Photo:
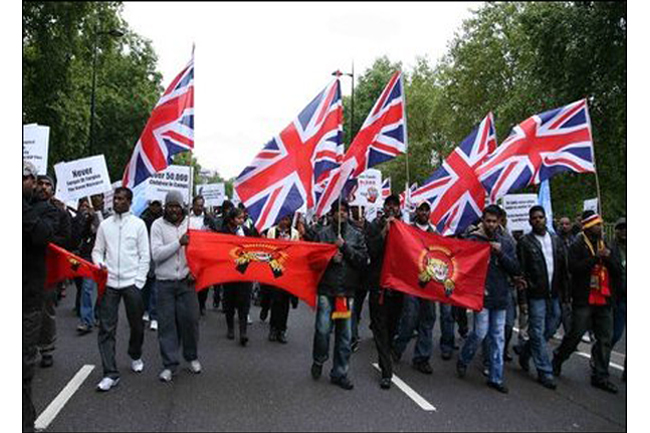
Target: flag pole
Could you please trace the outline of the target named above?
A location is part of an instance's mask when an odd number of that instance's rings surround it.
[[[410,178],[409,155],[409,149],[407,127],[408,122],[407,115],[406,90],[404,86],[403,74],[400,78],[402,86],[403,97],[404,111],[404,136],[406,159],[406,165],[407,187],[407,191],[405,191],[406,197],[404,198],[408,199],[408,205],[410,206],[411,197],[410,196]]]
[[[591,123],[588,104],[587,103],[587,98],[585,98],[585,108],[587,115],[590,137],[591,135],[592,147],[592,153],[597,192],[597,206],[598,212],[602,219],[605,220],[605,217],[603,213],[601,194],[596,158],[595,145],[593,138],[593,134],[591,130]]]

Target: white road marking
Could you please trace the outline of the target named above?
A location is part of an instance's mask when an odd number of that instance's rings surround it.
[[[94,365],[84,365],[43,412],[40,415],[35,422],[35,429],[41,430],[46,429],[58,414],[67,402],[91,373],[95,367]]]
[[[427,401],[414,390],[398,377],[393,373],[392,382],[410,398],[424,410],[427,411],[437,411],[437,409]],[[380,369],[377,363],[372,364],[377,370],[381,370]]]
[[[620,371],[624,371],[624,367],[620,365],[610,361],[610,367],[612,367]],[[588,359],[591,359],[591,355],[589,354],[578,351],[575,351],[578,355]],[[618,355],[622,357],[626,357],[627,356],[614,351],[610,353]],[[518,333],[521,331],[517,328],[513,327],[513,330]]]

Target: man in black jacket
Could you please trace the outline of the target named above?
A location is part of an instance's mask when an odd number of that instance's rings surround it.
[[[517,246],[519,263],[526,283],[526,297],[528,302],[529,320],[529,325],[528,329],[529,339],[524,345],[519,358],[520,365],[527,372],[531,355],[538,373],[538,381],[546,388],[555,389],[556,385],[553,379],[552,368],[546,345],[552,336],[558,325],[561,318],[559,295],[566,290],[567,278],[565,254],[565,249],[560,237],[547,231],[545,209],[541,206],[533,206],[529,211],[529,221],[532,231],[521,238]]]
[[[381,216],[372,222],[368,227],[366,234],[366,240],[370,257],[369,275],[370,287],[369,305],[371,323],[370,327],[372,331],[378,356],[381,373],[380,388],[390,389],[393,369],[392,357],[398,358],[393,349],[394,338],[396,334],[403,307],[403,293],[380,286],[380,277],[383,261],[386,238],[392,221],[400,220],[400,203],[398,195],[390,195],[384,202],[384,210]]]
[[[315,234],[313,241],[336,244],[338,251],[327,268],[318,286],[318,297],[313,350],[313,361],[311,372],[313,379],[319,379],[322,373],[322,367],[329,357],[330,333],[335,325],[335,335],[334,360],[330,376],[331,383],[347,390],[353,389],[353,385],[348,376],[349,360],[351,352],[351,314],[349,310],[352,305],[355,291],[360,284],[361,272],[367,265],[368,254],[363,234],[348,224],[349,205],[346,201],[337,201],[332,205],[333,223]]]
[[[593,366],[591,378],[591,385],[614,394],[618,391],[617,387],[609,381],[609,365],[612,346],[613,320],[613,309],[616,281],[621,277],[620,262],[613,251],[608,247],[603,238],[601,217],[593,211],[584,211],[582,224],[583,230],[569,250],[569,269],[572,275],[572,293],[573,309],[571,329],[570,333],[564,337],[560,346],[556,351],[552,363],[554,376],[558,377],[561,373],[562,363],[568,359],[577,347],[583,335],[591,324],[596,340],[592,353]]]
[[[53,352],[55,348],[56,336],[56,312],[55,308],[57,295],[56,287],[48,287],[44,294],[44,299],[41,317],[41,329],[38,344],[41,359],[40,368],[47,368],[53,366]],[[65,209],[58,208],[54,203],[54,180],[49,176],[40,174],[37,178],[35,193],[36,200],[43,201],[51,203],[56,210],[56,220],[52,242],[65,249],[71,250],[71,218]]]
[[[499,219],[501,211],[497,205],[491,205],[484,208],[482,222],[478,229],[470,234],[469,239],[481,242],[489,242],[491,249],[491,253],[485,285],[485,295],[484,306],[482,310],[474,313],[474,326],[459,355],[457,365],[457,373],[460,378],[464,378],[468,367],[482,341],[489,333],[490,343],[489,351],[490,361],[490,369],[487,385],[496,390],[503,393],[508,393],[508,388],[504,385],[503,374],[504,367],[503,356],[505,341],[505,327],[506,313],[511,287],[509,277],[514,277],[520,274],[515,248],[507,239],[498,233]]]
[[[23,355],[22,360],[23,364],[22,371],[23,383],[22,387],[23,411],[23,431],[34,431],[35,411],[31,396],[31,385],[34,374],[34,368],[38,353],[37,346],[41,325],[41,313],[44,296],[44,286],[46,273],[45,256],[47,244],[53,240],[57,218],[57,212],[54,206],[49,202],[35,199],[34,194],[36,183],[36,168],[29,162],[23,164],[23,201],[22,236],[22,286],[23,291],[22,338]]]

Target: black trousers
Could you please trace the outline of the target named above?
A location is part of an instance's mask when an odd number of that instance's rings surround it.
[[[359,325],[363,308],[364,301],[368,293],[368,289],[364,287],[360,287],[355,291],[353,308],[352,315],[352,342],[359,340]]]
[[[461,336],[465,336],[468,334],[469,330],[468,326],[467,309],[459,307],[453,306],[452,309],[452,314],[455,320],[458,325],[458,331]]]
[[[32,399],[32,382],[35,371],[35,366],[38,354],[37,344],[39,337],[41,325],[41,310],[38,309],[27,312],[23,312],[22,319],[22,371],[22,396],[23,418],[23,431],[34,431],[34,424],[36,417],[35,410]]]
[[[382,378],[392,378],[393,364],[392,366],[391,350],[398,326],[402,311],[403,299],[403,295],[398,292],[391,292],[383,290],[371,290],[369,300],[371,324],[370,325],[378,354],[379,364],[381,370]]]
[[[270,326],[272,332],[273,330],[283,332],[287,330],[287,326],[291,295],[283,290],[277,289],[272,289],[271,296],[271,303]]]
[[[223,285],[223,303],[228,329],[234,329],[234,319],[235,311],[237,311],[240,331],[240,336],[245,335],[247,330],[247,318],[250,308],[251,301],[252,283],[230,283]]]
[[[613,310],[612,306],[573,306],[571,328],[569,334],[565,335],[560,346],[554,353],[555,357],[553,361],[561,363],[567,360],[576,349],[581,340],[583,335],[591,328],[593,330],[596,340],[592,349],[592,359],[594,362],[594,368],[592,371],[592,379],[599,381],[606,380],[609,376],[609,366],[612,347],[613,327]]]

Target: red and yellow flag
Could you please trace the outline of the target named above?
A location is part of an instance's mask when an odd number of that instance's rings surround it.
[[[308,242],[244,237],[210,232],[190,230],[190,242],[187,248],[187,258],[190,269],[196,280],[196,291],[201,290],[211,285],[241,281],[263,283],[283,289],[303,300],[313,308],[316,304],[317,286],[331,259],[336,253],[337,249],[336,245]]]
[[[54,244],[50,243],[47,250],[46,257],[46,280],[45,287],[51,287],[64,280],[78,277],[89,278],[95,281],[98,286],[98,298],[101,299],[106,286],[108,275],[107,271],[102,269],[98,266]]]
[[[485,283],[490,257],[490,246],[486,243],[454,239],[423,231],[400,222],[394,222],[390,228],[387,241],[381,278],[381,286],[397,290],[412,295],[478,311],[483,308]]]

